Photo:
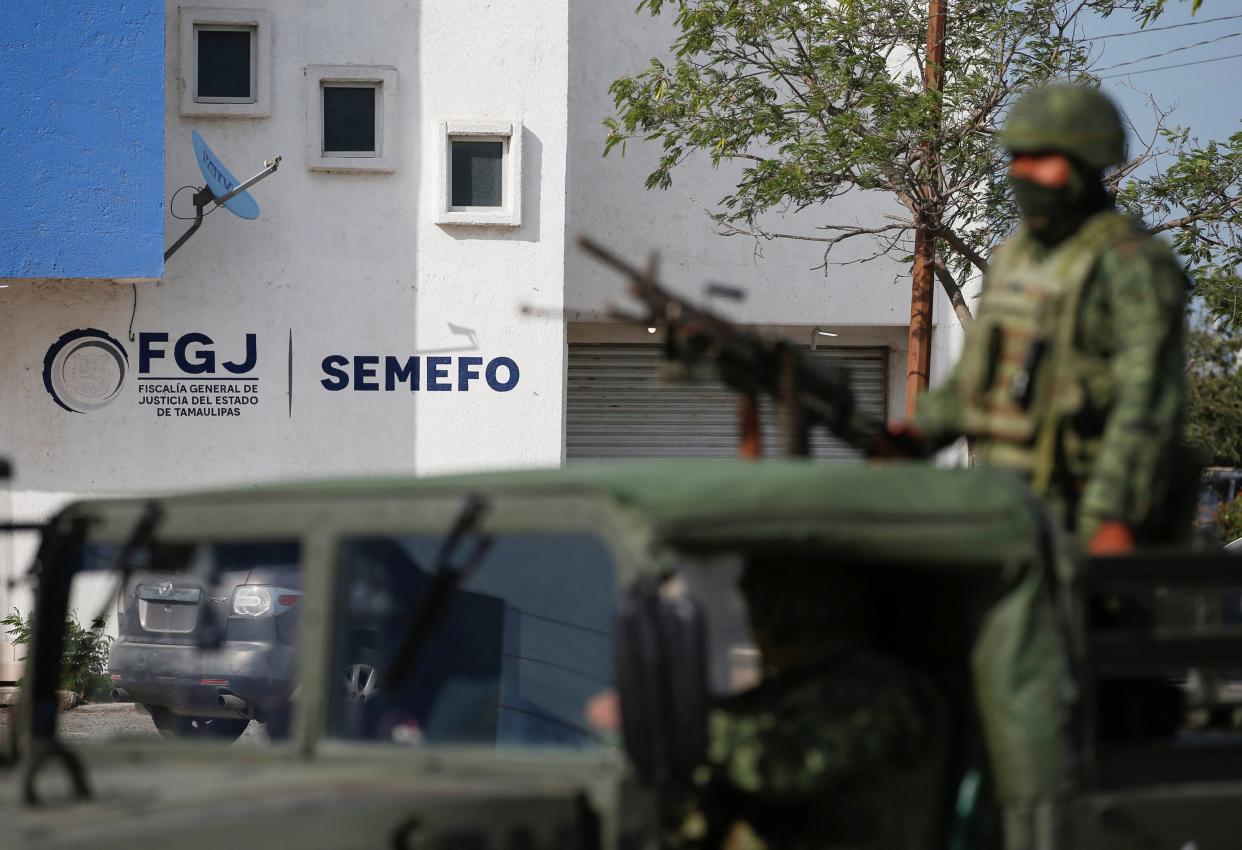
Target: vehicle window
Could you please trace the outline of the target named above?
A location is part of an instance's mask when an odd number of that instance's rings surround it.
[[[332,701],[331,726],[335,736],[410,744],[469,743],[508,746],[595,746],[605,737],[585,719],[589,701],[612,690],[612,635],[615,606],[615,580],[612,556],[600,540],[587,534],[538,533],[498,535],[477,568],[456,591],[401,682],[389,689],[384,682],[388,670],[428,589],[442,538],[437,535],[353,538],[342,543],[342,605],[335,641],[339,686]]]
[[[296,640],[301,603],[300,545],[294,540],[258,542],[206,542],[146,547],[123,566],[121,546],[88,544],[72,588],[62,667],[60,737],[73,741],[136,737],[203,740],[244,745],[259,744],[288,735],[291,696],[295,690]],[[18,631],[29,627],[30,605],[14,612]]]
[[[1242,585],[1223,583],[1212,586],[1112,586],[1092,595],[1088,606],[1094,665],[1099,677],[1096,696],[1098,739],[1103,747],[1129,747],[1139,740],[1169,740],[1180,748],[1225,743],[1236,748],[1242,741],[1242,662],[1214,657],[1209,648],[1211,641],[1236,641],[1242,633]],[[1182,641],[1188,649],[1170,650]],[[1197,658],[1208,663],[1204,667],[1193,665]]]

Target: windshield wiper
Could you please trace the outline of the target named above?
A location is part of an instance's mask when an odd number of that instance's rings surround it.
[[[385,688],[394,688],[403,682],[413,668],[423,646],[448,608],[457,591],[477,568],[489,550],[493,540],[491,536],[476,536],[474,544],[459,563],[456,558],[465,538],[475,532],[488,508],[487,501],[475,494],[469,494],[437,554],[430,583],[426,593],[409,619],[409,625],[386,673],[384,681]]]
[[[91,622],[90,629],[100,631],[105,627],[109,613],[109,608],[116,603],[116,599],[123,593],[135,571],[134,558],[140,550],[146,547],[153,536],[163,518],[163,510],[157,502],[151,500],[146,503],[128,538],[124,543],[116,559],[120,572],[116,592],[105,598],[97,615]]]
[[[29,665],[28,681],[24,686],[31,717],[26,720],[29,751],[22,774],[23,796],[29,805],[38,805],[42,802],[38,789],[38,775],[49,765],[58,762],[67,770],[76,799],[87,799],[92,793],[84,765],[76,752],[56,737],[59,705],[57,694],[62,656],[65,648],[65,624],[69,606],[71,583],[83,566],[82,561],[90,519],[80,516],[69,521],[67,532],[58,519],[47,524],[31,573],[38,578],[34,615],[34,631],[30,652],[33,658]],[[148,501],[122,547],[119,556],[122,588],[134,571],[131,561],[136,553],[147,545],[164,514],[156,501]],[[112,597],[108,597],[89,628],[101,632],[105,625]]]

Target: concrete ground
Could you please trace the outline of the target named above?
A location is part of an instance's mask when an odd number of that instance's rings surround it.
[[[111,738],[156,737],[158,733],[149,715],[137,711],[132,703],[83,705],[62,713],[60,717],[60,736],[67,741],[107,740]],[[238,741],[239,744],[260,744],[268,742],[268,738],[261,724],[252,722]],[[12,717],[11,709],[0,708],[0,741],[5,740],[9,734]]]

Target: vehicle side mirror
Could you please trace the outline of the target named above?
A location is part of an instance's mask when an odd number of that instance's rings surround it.
[[[646,785],[664,786],[689,782],[694,770],[704,761],[708,703],[706,633],[702,610],[692,598],[682,595],[674,597],[662,596],[655,582],[641,582],[623,597],[620,607],[615,651],[624,745],[639,780]]]

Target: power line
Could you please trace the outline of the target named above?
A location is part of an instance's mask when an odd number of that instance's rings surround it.
[[[1136,35],[1140,35],[1157,32],[1230,20],[1242,19],[1242,15],[1233,15],[1171,25],[1119,32],[1084,38],[1080,40],[1089,42]]]
[[[1242,53],[1238,53],[1219,57],[1145,69],[1101,76],[1100,79],[1105,79],[1128,76],[1192,66],[1222,61],[1229,59],[1242,58]]]
[[[1237,37],[1242,36],[1242,31],[1240,31],[1209,39],[1138,58],[1097,69],[1093,71],[1106,71],[1139,63],[1192,49],[1201,46]]]

